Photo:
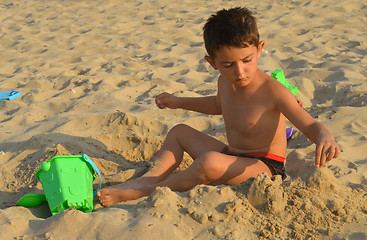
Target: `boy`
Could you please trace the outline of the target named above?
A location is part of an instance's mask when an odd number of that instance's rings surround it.
[[[219,70],[221,75],[218,79],[218,91],[216,96],[193,98],[184,98],[176,97],[168,93],[162,93],[156,97],[156,103],[159,108],[179,108],[207,114],[223,115],[228,141],[227,145],[186,125],[181,124],[174,127],[168,133],[158,157],[157,164],[140,178],[125,183],[100,190],[98,194],[101,204],[106,207],[119,202],[138,198],[149,195],[159,186],[166,186],[175,191],[186,191],[199,184],[223,184],[234,185],[264,172],[270,176],[277,175],[285,176],[284,168],[286,149],[286,118],[316,144],[316,150],[315,163],[316,167],[323,167],[325,162],[337,157],[340,153],[340,149],[331,134],[324,125],[314,120],[306,111],[301,108],[290,91],[280,83],[259,70],[257,63],[264,45],[264,41],[260,41],[255,19],[247,8],[234,8],[227,10],[223,9],[210,17],[204,27],[204,36],[205,46],[208,54],[205,58],[214,69]],[[195,160],[186,170],[172,174],[182,160],[185,151]]]

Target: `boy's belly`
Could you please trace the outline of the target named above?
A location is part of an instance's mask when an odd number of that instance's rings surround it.
[[[229,146],[229,150],[238,153],[264,152],[278,155],[285,156],[287,143],[285,134],[286,132],[284,126],[284,131],[280,132],[280,128],[277,128],[274,133],[274,129],[272,133],[268,130],[259,131],[255,134],[250,132],[246,134],[242,133],[238,131],[227,131],[227,138]]]

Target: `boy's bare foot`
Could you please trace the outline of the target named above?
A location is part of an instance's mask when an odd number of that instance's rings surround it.
[[[146,194],[142,191],[137,190],[133,189],[125,189],[115,188],[109,187],[111,188],[106,188],[102,189],[97,192],[97,196],[99,197],[100,202],[104,207],[108,207],[114,204],[121,202],[130,200],[134,200],[144,196],[147,196],[149,194]]]

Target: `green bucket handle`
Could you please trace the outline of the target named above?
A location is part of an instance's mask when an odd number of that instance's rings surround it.
[[[100,182],[99,180],[99,186],[97,190],[93,191],[93,193],[94,197],[101,188],[102,182],[102,181],[99,169],[98,168],[94,162],[85,154],[83,154],[83,159],[87,162],[95,169],[98,174]]]

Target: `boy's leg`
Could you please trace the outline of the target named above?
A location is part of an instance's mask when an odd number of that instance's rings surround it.
[[[166,186],[175,191],[186,191],[200,184],[208,184],[210,183],[216,185],[223,184],[234,185],[244,181],[251,177],[255,177],[260,173],[266,172],[270,176],[272,176],[272,172],[267,165],[259,160],[251,158],[245,158],[227,155],[216,152],[207,152],[194,161],[194,162],[190,167],[183,171],[170,175],[164,180],[158,183],[142,185],[138,188],[132,189],[107,189],[104,194],[100,199],[102,205],[107,206],[123,201],[131,200],[150,195],[158,186]]]
[[[97,194],[102,205],[106,207],[119,202],[135,199],[148,195],[155,190],[159,183],[168,177],[178,166],[182,160],[184,152],[186,152],[194,159],[195,159],[209,151],[221,151],[225,146],[225,144],[214,138],[200,132],[186,125],[180,124],[171,129],[168,134],[158,156],[158,159],[154,167],[141,177],[127,182],[99,190]]]
[[[157,186],[166,186],[175,191],[186,191],[200,184],[209,184],[218,185],[222,184],[229,185],[234,185],[244,181],[251,177],[257,177],[258,174],[266,172],[270,176],[274,175],[272,171],[265,163],[257,159],[232,156],[226,155],[219,152],[207,152],[195,161],[190,167],[183,171],[171,175],[166,179],[157,184]]]
[[[165,179],[178,167],[182,160],[184,152],[186,152],[194,159],[198,158],[201,155],[209,151],[220,151],[224,148],[225,144],[214,138],[183,124],[179,124],[172,128],[167,135],[159,154],[155,166],[141,177],[121,184],[112,186],[112,188],[139,188],[140,185],[157,183]]]
[[[154,167],[143,176],[158,176],[160,181],[166,178],[178,167],[182,160],[184,152],[186,152],[190,155],[192,159],[196,159],[207,152],[212,151],[216,151],[220,152],[226,145],[218,140],[186,125],[181,124],[172,128],[167,135],[166,139],[162,147],[158,156],[158,159]]]

